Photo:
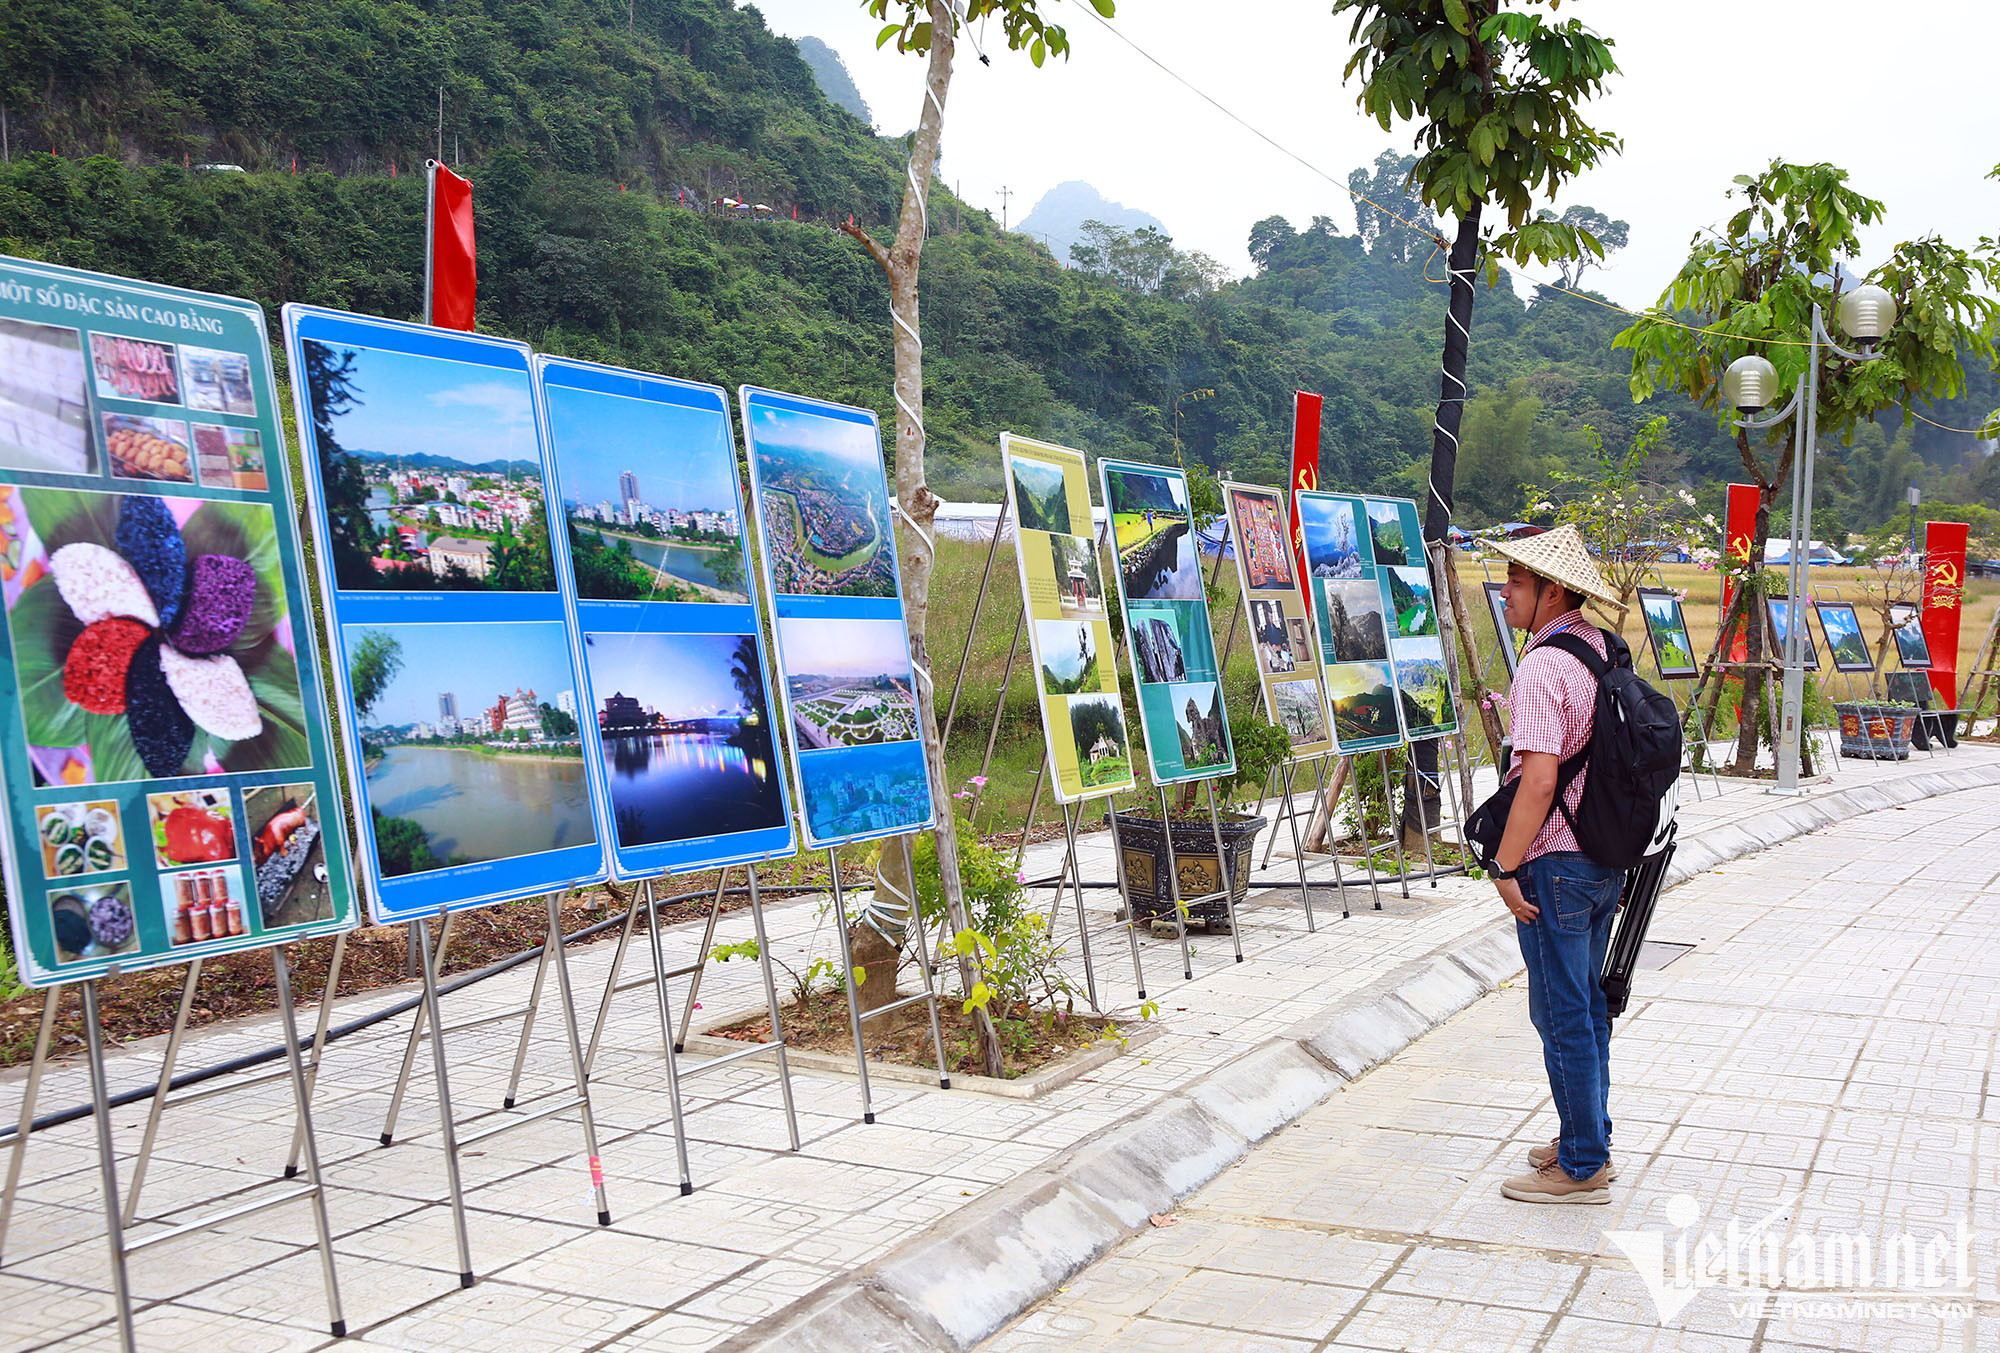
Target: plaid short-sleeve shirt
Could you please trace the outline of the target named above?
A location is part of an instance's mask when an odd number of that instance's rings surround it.
[[[1579,753],[1591,736],[1598,683],[1583,663],[1570,654],[1542,647],[1544,639],[1559,631],[1575,632],[1604,657],[1607,651],[1603,635],[1576,610],[1570,610],[1536,631],[1519,663],[1510,693],[1512,758],[1508,777],[1510,781],[1521,774],[1523,752],[1551,753],[1561,760]],[[1580,845],[1562,812],[1553,810],[1522,858],[1522,863],[1547,853],[1580,851]],[[1562,797],[1572,813],[1580,806],[1588,770],[1581,770]]]

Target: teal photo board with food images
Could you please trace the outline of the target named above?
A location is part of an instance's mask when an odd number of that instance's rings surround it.
[[[0,772],[6,791],[5,869],[12,940],[20,978],[36,987],[150,968],[346,930],[358,920],[263,312],[255,303],[0,256],[0,596],[7,618],[0,644]]]

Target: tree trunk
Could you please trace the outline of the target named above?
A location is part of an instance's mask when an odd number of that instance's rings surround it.
[[[918,285],[920,258],[928,227],[927,199],[937,161],[955,44],[955,12],[948,0],[931,0],[928,7],[933,28],[923,103],[907,169],[906,188],[894,241],[886,250],[856,226],[842,227],[865,246],[888,278],[893,331],[897,436],[894,453],[897,500],[907,527],[898,554],[910,639],[921,741],[929,768],[936,825],[934,836],[948,922],[955,932],[969,928],[963,898],[954,815],[943,751],[938,737],[927,644],[928,603],[936,564],[933,525],[939,500],[926,486],[923,378]],[[909,841],[883,850],[877,883],[908,897],[915,895],[909,877]],[[973,1010],[986,1075],[999,1077],[1003,1068],[999,1041],[985,1009]],[[975,984],[969,959],[960,957],[961,980],[969,993]]]

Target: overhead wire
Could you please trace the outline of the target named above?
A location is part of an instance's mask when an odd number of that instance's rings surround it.
[[[1423,280],[1433,285],[1449,285],[1451,279],[1430,276],[1429,263],[1450,244],[1434,226],[1412,221],[1350,186],[1234,111],[1152,54],[1082,0],[1070,0],[1083,13],[1152,66],[1280,154],[1387,217],[1426,236],[1433,240],[1434,248],[1423,264]],[[1642,319],[1699,334],[1714,336],[1712,328],[1690,324],[1654,310],[1638,311],[1609,300],[1556,283],[1535,278],[1515,263],[1509,267],[1542,289],[1559,293],[1637,319]],[[1811,341],[1781,338],[1762,338],[1744,341],[1769,346],[1809,347]],[[1945,431],[1980,436],[1982,430],[1953,428],[1908,410],[1913,418]]]

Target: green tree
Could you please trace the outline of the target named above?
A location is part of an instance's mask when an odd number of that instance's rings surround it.
[[[1846,171],[1830,164],[1795,165],[1776,159],[1760,174],[1739,176],[1732,194],[1745,203],[1718,233],[1696,237],[1686,262],[1660,298],[1659,313],[1641,318],[1618,335],[1615,344],[1632,352],[1631,391],[1638,401],[1670,389],[1691,397],[1727,429],[1736,415],[1722,400],[1721,375],[1738,356],[1759,352],[1776,367],[1781,388],[1797,387],[1808,365],[1807,339],[1814,305],[1832,316],[1860,244],[1859,230],[1882,219],[1885,205],[1848,187]],[[1880,345],[1882,359],[1857,363],[1823,352],[1815,399],[1820,437],[1850,441],[1859,423],[1899,406],[1907,424],[1913,403],[1955,397],[1966,387],[1965,353],[1992,364],[2000,328],[2000,247],[1987,238],[1968,251],[1927,236],[1898,244],[1867,279],[1890,290],[1902,316]],[[1761,491],[1750,560],[1760,561],[1771,529],[1771,506],[1793,470],[1802,419],[1794,417],[1759,433],[1735,429],[1741,467]],[[1742,709],[1760,712],[1765,696],[1762,624],[1748,629]],[[1750,773],[1766,720],[1746,713],[1740,720],[1735,772]],[[1757,591],[1745,585],[1721,632],[1728,634]],[[1719,682],[1710,691],[1711,708],[1722,688]]]
[[[367,630],[362,633],[354,647],[350,662],[350,687],[357,717],[365,718],[403,666],[400,641],[383,631]]]
[[[1615,219],[1592,207],[1580,204],[1571,206],[1558,216],[1550,209],[1544,208],[1537,212],[1538,219],[1557,221],[1589,235],[1601,246],[1601,253],[1584,252],[1556,260],[1563,286],[1574,289],[1580,286],[1585,272],[1592,267],[1599,266],[1609,254],[1622,249],[1629,243],[1629,223]]]

